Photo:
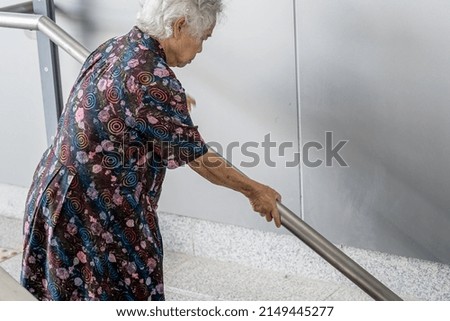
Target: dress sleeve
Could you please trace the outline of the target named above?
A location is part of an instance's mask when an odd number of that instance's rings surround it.
[[[170,69],[159,66],[153,72],[141,71],[131,76],[127,82],[127,88],[132,98],[130,111],[127,118],[127,125],[133,127],[135,131],[146,138],[146,145],[152,149],[170,170],[184,165],[205,154],[208,149],[199,132],[198,127],[194,125],[187,109],[187,100],[183,87]]]

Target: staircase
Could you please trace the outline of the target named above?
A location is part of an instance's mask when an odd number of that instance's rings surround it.
[[[311,251],[293,236],[258,231],[194,219],[166,213],[159,213],[160,223],[164,241],[165,251],[164,265],[166,298],[169,301],[214,301],[218,300],[237,301],[359,301],[372,299]],[[395,291],[405,300],[450,300],[450,266],[436,263],[349,248],[342,248],[345,252]],[[23,291],[18,283],[11,282],[12,278],[18,281],[20,273],[22,238],[22,216],[26,193],[26,188],[0,184],[0,268],[0,300],[29,300],[33,298]]]

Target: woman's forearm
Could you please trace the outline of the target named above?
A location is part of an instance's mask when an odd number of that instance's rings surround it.
[[[203,177],[214,184],[232,189],[241,193],[248,197],[261,185],[233,168],[219,155],[212,151],[209,152],[197,159],[189,163],[189,166],[195,171]]]
[[[203,177],[215,184],[229,188],[244,194],[249,200],[254,210],[264,216],[269,222],[274,219],[277,227],[281,227],[281,220],[279,212],[277,208],[277,201],[281,201],[281,196],[276,191],[269,187],[253,180],[238,171],[231,166],[219,155],[212,151],[209,152],[193,161],[189,163],[189,166]]]

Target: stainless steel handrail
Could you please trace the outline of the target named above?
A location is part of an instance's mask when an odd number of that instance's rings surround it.
[[[0,27],[4,27],[20,29],[24,29],[40,31],[56,44],[81,63],[83,63],[89,55],[90,53],[87,49],[65,31],[49,18],[42,15],[28,14],[5,12],[0,12]]]
[[[279,202],[277,205],[280,212],[282,225],[333,266],[369,295],[376,300],[396,301],[403,300],[383,284],[315,230],[286,207]],[[13,28],[39,30],[45,34],[54,42],[82,64],[89,55],[89,51],[66,32],[45,16],[38,15],[18,14],[0,12],[0,26]],[[244,175],[241,171],[228,162],[228,164]]]
[[[280,214],[282,227],[284,227],[297,237],[355,284],[375,300],[384,301],[402,301],[402,299],[343,252],[300,218],[293,212],[280,202],[276,202]],[[225,159],[228,165],[245,176],[246,175],[213,149],[209,148],[210,151],[214,151],[217,155]]]
[[[402,301],[402,299],[377,279],[349,257],[324,237],[282,204],[278,203],[278,209],[280,213],[282,225],[301,240],[334,267],[375,300],[392,301]]]

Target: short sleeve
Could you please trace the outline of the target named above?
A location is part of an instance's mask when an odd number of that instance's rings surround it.
[[[130,77],[127,83],[127,88],[134,98],[132,111],[126,123],[146,138],[146,143],[170,170],[186,164],[205,154],[209,150],[198,130],[198,127],[194,125],[188,111],[186,96],[180,82],[174,76],[171,70],[159,65],[153,73],[142,71]]]

